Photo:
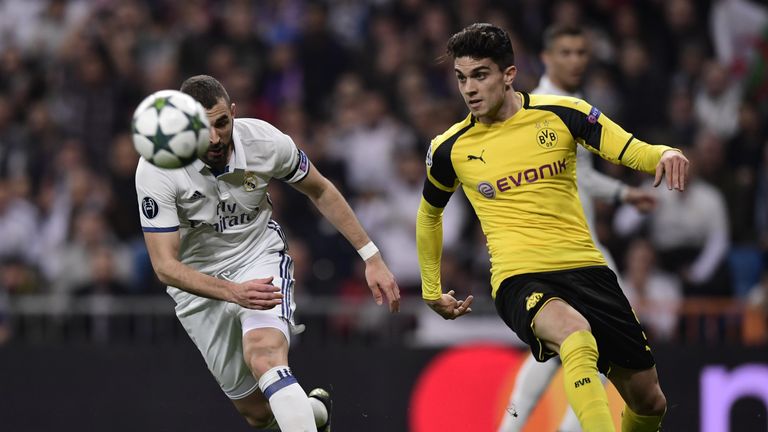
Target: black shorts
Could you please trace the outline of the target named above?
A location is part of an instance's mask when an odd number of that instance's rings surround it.
[[[522,274],[505,279],[497,291],[495,302],[498,313],[507,325],[529,346],[535,358],[542,363],[557,354],[546,348],[533,332],[532,323],[538,311],[550,300],[559,299],[567,303],[587,319],[597,343],[599,354],[598,369],[606,374],[612,365],[630,369],[643,370],[654,366],[655,362],[642,328],[628,301],[619,287],[615,274],[608,267],[596,266],[569,270]]]

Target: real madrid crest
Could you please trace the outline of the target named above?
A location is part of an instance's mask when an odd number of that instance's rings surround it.
[[[255,172],[246,171],[244,177],[243,184],[245,191],[249,191],[248,192],[256,190],[257,186],[257,177]]]
[[[553,129],[549,128],[549,120],[545,120],[542,122],[537,122],[536,125],[537,130],[536,139],[538,145],[543,148],[548,149],[555,147],[558,141],[558,137],[556,132]]]

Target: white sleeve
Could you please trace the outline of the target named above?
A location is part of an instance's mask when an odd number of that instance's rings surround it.
[[[631,235],[637,231],[645,220],[646,216],[639,212],[636,207],[628,204],[623,204],[617,211],[614,217],[613,226],[614,231],[621,237],[625,237]]]
[[[690,278],[695,283],[700,283],[709,279],[718,268],[720,264],[724,259],[730,246],[729,233],[729,226],[726,205],[722,196],[718,194],[712,198],[711,207],[707,213],[707,220],[709,223],[709,231],[706,242],[702,250],[690,267]]]
[[[172,177],[171,170],[164,170],[153,166],[143,159],[141,159],[137,168],[135,180],[137,195],[140,211],[140,219],[143,232],[168,232],[177,231],[180,224],[176,204],[177,189]]]
[[[587,150],[581,146],[577,146],[577,162],[576,166],[578,187],[583,190],[591,197],[610,203],[617,197],[624,186],[621,181],[597,171],[594,167],[592,154]]]
[[[298,148],[291,138],[269,123],[260,119],[237,119],[236,126],[243,126],[242,132],[244,140],[257,143],[256,158],[262,172],[268,173],[273,178],[292,183],[300,181],[309,173],[310,163],[305,153]]]
[[[288,183],[295,183],[303,179],[309,173],[310,165],[307,155],[302,150],[298,149],[292,139],[287,134],[282,134],[275,140],[276,154],[274,177]]]

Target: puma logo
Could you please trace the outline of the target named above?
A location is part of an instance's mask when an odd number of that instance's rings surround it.
[[[483,158],[483,156],[485,149],[484,149],[480,152],[482,153],[478,156],[471,155],[471,154],[467,156],[467,160],[469,161],[474,160],[479,160],[483,162],[484,163],[486,163]]]

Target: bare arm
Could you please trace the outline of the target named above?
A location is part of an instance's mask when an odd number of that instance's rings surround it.
[[[238,283],[216,278],[197,271],[185,265],[178,260],[178,253],[180,241],[180,235],[178,231],[172,232],[144,232],[145,241],[153,267],[160,281],[164,283],[202,297],[232,302],[251,309],[269,309],[281,303],[282,295],[277,287],[271,285],[271,278],[253,280],[242,283]]]
[[[369,243],[370,239],[347,202],[335,186],[328,180],[313,166],[305,177],[300,182],[290,184],[309,198],[327,220],[344,236],[355,249],[359,249]],[[389,303],[390,311],[395,312],[399,310],[399,289],[391,273],[378,252],[365,261],[366,267],[365,273],[367,282],[377,303],[382,304],[382,295],[386,296]]]

